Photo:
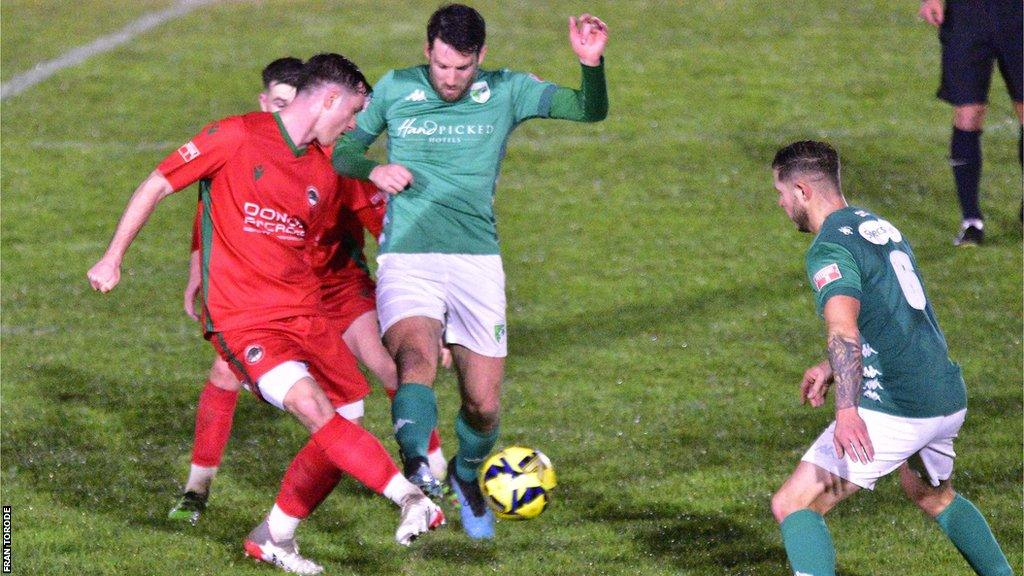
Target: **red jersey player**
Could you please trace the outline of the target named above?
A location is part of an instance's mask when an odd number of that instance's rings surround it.
[[[160,200],[202,178],[211,180],[203,189],[202,260],[204,303],[201,318],[206,336],[239,379],[254,383],[253,391],[262,399],[293,414],[311,432],[311,440],[299,451],[286,473],[274,508],[245,541],[245,553],[293,572],[316,575],[323,568],[299,555],[293,534],[300,520],[325,498],[343,470],[403,508],[396,538],[402,545],[444,521],[442,511],[401,475],[380,442],[365,430],[338,415],[334,408],[360,399],[369,391],[349,351],[337,337],[336,326],[319,312],[319,282],[308,263],[306,246],[320,201],[337,193],[337,178],[321,146],[331,142],[354,123],[354,113],[362,108],[368,88],[362,73],[348,60],[337,54],[322,54],[309,59],[292,105],[278,114],[254,113],[213,122],[159,165],[132,195],[104,256],[87,273],[93,288],[106,293],[118,285],[124,253]]]
[[[321,205],[317,211],[324,217],[325,231],[317,241],[319,248],[311,254],[310,261],[321,281],[322,312],[337,321],[343,339],[358,361],[372,371],[390,396],[394,394],[397,378],[394,362],[381,343],[375,307],[375,286],[365,265],[364,247],[364,227],[376,237],[380,234],[385,207],[385,196],[372,184],[341,177],[339,183],[341,193],[328,205]],[[184,491],[168,515],[169,519],[190,521],[193,525],[205,510],[210,488],[229,439],[241,383],[236,379],[226,361],[216,356],[197,404],[194,444],[189,474]],[[259,108],[265,112],[280,112],[295,97],[295,86],[301,77],[303,65],[300,59],[288,57],[272,61],[262,72],[263,91],[259,94]],[[189,277],[184,293],[184,310],[195,319],[200,319],[194,304],[201,288],[201,203],[194,222]],[[443,474],[446,465],[436,428],[430,438],[428,457],[437,474]],[[364,403],[360,401],[336,408],[343,417],[361,424]]]

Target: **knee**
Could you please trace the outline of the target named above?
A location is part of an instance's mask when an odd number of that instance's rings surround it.
[[[305,424],[312,429],[318,429],[329,421],[334,414],[329,402],[322,395],[308,389],[300,389],[296,388],[289,392],[284,399],[283,404],[285,409],[296,416]]]
[[[431,383],[436,375],[437,365],[437,355],[419,346],[402,346],[397,352],[395,357],[396,371],[396,378],[400,375],[404,381],[424,379],[428,380],[427,384]]]
[[[223,390],[236,392],[241,389],[241,384],[231,371],[225,362],[217,362],[214,363],[210,370],[208,378],[211,384]]]
[[[954,124],[956,128],[966,131],[977,131],[982,129],[986,111],[985,105],[967,105],[955,107],[954,118]]]
[[[497,399],[473,400],[466,400],[463,406],[463,413],[468,423],[475,429],[482,432],[489,432],[498,427],[500,420],[500,407]]]
[[[912,500],[919,509],[930,517],[935,518],[946,509],[955,497],[955,493],[951,490],[946,491],[942,490],[909,490],[904,485],[904,490],[909,499]]]
[[[396,366],[390,357],[384,354],[383,357],[367,366],[374,374],[385,388],[393,390],[397,390],[398,379]]]
[[[793,507],[792,499],[781,489],[772,495],[770,503],[770,508],[773,516],[777,523],[781,523],[788,515],[795,511]]]

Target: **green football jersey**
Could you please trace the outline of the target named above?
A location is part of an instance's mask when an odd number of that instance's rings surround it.
[[[518,124],[531,118],[548,116],[556,85],[526,74],[509,71],[480,71],[466,94],[457,102],[446,102],[438,96],[429,81],[427,65],[387,72],[376,85],[369,105],[357,118],[357,127],[349,136],[368,146],[386,129],[388,138],[388,162],[404,165],[413,175],[414,181],[410,188],[392,197],[387,209],[380,249],[382,253],[430,253],[499,254],[499,249],[493,205],[496,183],[508,136]]]
[[[885,220],[865,210],[848,207],[828,215],[806,255],[806,271],[815,293],[818,313],[822,314],[827,300],[836,295],[848,295],[861,301],[858,322],[862,345],[863,371],[860,407],[900,416],[921,418],[948,415],[966,407],[966,391],[960,367],[949,358],[947,344],[926,295],[911,247],[899,230]]]

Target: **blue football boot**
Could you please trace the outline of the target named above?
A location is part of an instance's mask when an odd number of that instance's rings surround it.
[[[476,481],[467,482],[460,479],[456,473],[455,460],[453,457],[448,463],[448,480],[453,496],[453,505],[459,509],[462,528],[471,539],[478,540],[493,539],[495,534],[495,517],[492,511],[487,505]]]

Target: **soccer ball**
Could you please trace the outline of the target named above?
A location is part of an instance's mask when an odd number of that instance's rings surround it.
[[[505,519],[522,520],[537,517],[546,507],[550,498],[549,493],[557,484],[555,472],[548,457],[536,450],[519,446],[510,446],[490,456],[480,468],[478,479],[481,490],[486,500],[498,517]]]

